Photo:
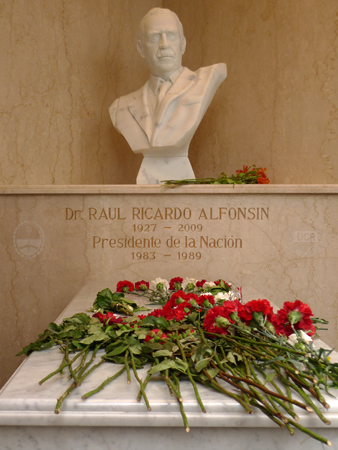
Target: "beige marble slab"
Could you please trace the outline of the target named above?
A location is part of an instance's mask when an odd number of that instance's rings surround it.
[[[0,186],[0,195],[3,194],[13,195],[18,194],[22,195],[27,194],[47,194],[51,195],[70,194],[172,194],[193,194],[197,195],[206,193],[229,194],[309,194],[338,194],[338,184],[282,184],[254,185],[181,185],[176,186],[154,185],[139,185],[131,184],[129,185],[43,185],[45,186],[36,185],[22,186],[18,185],[12,186],[10,185]]]
[[[338,190],[336,185],[304,186],[187,186],[171,189],[156,186],[139,187],[131,186],[56,186],[20,188],[3,188],[0,195],[0,273],[2,314],[0,318],[2,383],[8,378],[21,360],[13,355],[32,340],[60,313],[81,286],[90,281],[111,280],[111,289],[115,289],[117,281],[125,279],[135,282],[141,279],[151,280],[156,277],[170,278],[176,276],[212,279],[224,278],[237,284],[254,288],[279,306],[285,301],[301,300],[309,304],[316,315],[330,320],[329,332],[323,332],[323,339],[332,346],[336,345],[338,333],[338,291],[337,287],[338,245],[337,213],[338,209]]]

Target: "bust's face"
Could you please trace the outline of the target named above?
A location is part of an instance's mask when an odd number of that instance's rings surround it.
[[[148,17],[144,23],[144,31],[142,40],[138,41],[138,49],[140,54],[146,61],[153,75],[166,79],[182,65],[182,58],[185,48],[185,38],[180,36],[179,27],[175,16],[168,13],[163,14],[155,14]]]

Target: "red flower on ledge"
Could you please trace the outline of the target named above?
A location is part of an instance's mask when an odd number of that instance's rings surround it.
[[[169,283],[169,288],[170,290],[174,290],[176,291],[181,289],[182,287],[183,278],[179,277],[175,277],[171,279]]]
[[[158,329],[153,329],[153,330],[149,332],[146,336],[144,340],[144,342],[150,342],[148,341],[157,342],[162,344],[164,343],[159,341],[166,339],[168,337],[162,330]]]
[[[265,168],[260,168],[257,173],[258,177],[258,184],[269,184],[270,182],[270,181],[265,173],[267,169]]]
[[[98,312],[94,314],[93,317],[98,318],[100,321],[101,322],[107,325],[113,325],[114,323],[118,324],[122,324],[127,323],[123,321],[122,317],[118,316],[111,312],[108,312],[105,314]]]
[[[138,290],[145,291],[149,290],[149,282],[142,280],[135,283],[135,290]]]
[[[228,334],[227,329],[228,326],[234,323],[234,321],[230,319],[230,315],[233,311],[229,308],[221,306],[215,306],[207,312],[204,320],[203,327],[205,330],[211,333],[222,334]]]
[[[310,336],[314,335],[316,330],[314,326],[310,317],[313,316],[312,311],[308,305],[298,300],[294,302],[285,302],[282,309],[278,311],[278,315],[281,320],[284,324],[284,331],[287,336],[294,333],[293,329],[298,330],[302,330]]]
[[[123,292],[125,293],[132,292],[134,291],[134,284],[129,281],[125,280],[123,281],[119,281],[117,284],[116,292]]]

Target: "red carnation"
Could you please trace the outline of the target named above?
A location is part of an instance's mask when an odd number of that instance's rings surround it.
[[[139,281],[135,283],[135,290],[146,291],[149,289],[149,282],[142,280],[143,281]]]
[[[267,169],[265,168],[259,168],[257,172],[258,178],[258,184],[269,184],[270,182],[270,181],[265,172],[266,172]]]
[[[310,337],[314,334],[316,330],[314,326],[310,317],[313,316],[312,311],[308,305],[298,300],[294,302],[285,302],[282,309],[278,311],[278,315],[283,324],[285,334],[288,336],[295,331],[292,329],[298,330],[302,330],[306,332]]]
[[[172,294],[169,300],[165,305],[166,308],[174,308],[176,307],[181,303],[186,300],[186,293],[182,290],[178,290]]]
[[[236,174],[239,175],[240,173],[244,173],[248,172],[249,167],[245,165],[243,165],[243,169],[241,170],[236,170]]]
[[[134,290],[134,284],[129,281],[125,280],[123,281],[119,281],[117,284],[116,292],[124,292],[126,293],[135,291]]]
[[[273,312],[273,309],[268,300],[264,299],[259,299],[257,300],[253,300],[243,305],[243,309],[238,314],[242,321],[249,325],[253,319],[258,325],[264,326],[270,330],[271,332],[282,333],[282,329],[280,328],[279,319]]]
[[[174,290],[176,291],[181,289],[182,287],[183,278],[179,277],[175,277],[171,279],[169,283],[169,288],[170,290]]]
[[[257,300],[253,300],[248,302],[243,306],[245,306],[245,310],[247,314],[247,319],[245,320],[252,320],[254,312],[258,313],[262,312],[263,316],[268,316],[273,313],[273,309],[268,300],[264,299],[259,299]],[[250,315],[252,317],[249,319]]]
[[[96,313],[92,316],[97,318],[101,321],[100,322],[107,324],[105,325],[111,325],[115,323],[119,324],[122,323],[126,323],[124,322],[123,322],[122,317],[118,316],[111,312],[106,312],[108,313],[104,314],[97,312],[99,313]]]
[[[203,326],[205,330],[212,333],[223,334],[227,334],[227,326],[235,322],[230,319],[231,310],[225,307],[221,306],[215,306],[207,312],[204,321]]]
[[[284,321],[277,315],[273,313],[268,316],[268,320],[272,325],[274,328],[276,335],[285,334],[284,325]]]
[[[203,279],[201,280],[196,282],[196,287],[200,288],[204,288],[203,287],[207,280]]]
[[[204,294],[198,297],[198,303],[200,306],[209,307],[211,304],[212,306],[215,304],[215,300],[213,296],[211,295],[206,295]]]
[[[162,330],[158,329],[153,329],[153,330],[149,332],[146,336],[144,340],[144,342],[154,341],[158,341],[166,339],[168,337]]]

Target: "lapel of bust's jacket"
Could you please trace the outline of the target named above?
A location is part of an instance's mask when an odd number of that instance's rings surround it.
[[[152,145],[156,138],[156,134],[161,132],[161,125],[163,122],[165,114],[170,104],[185,93],[193,84],[196,77],[196,73],[185,67],[182,72],[173,85],[167,93],[160,104],[158,109],[155,113],[153,120],[154,128],[152,136],[150,143]]]
[[[127,107],[129,111],[142,129],[148,137],[148,141],[150,142],[152,134],[153,128],[152,118],[150,112],[148,104],[147,97],[148,81],[141,89],[134,94],[134,97]]]

